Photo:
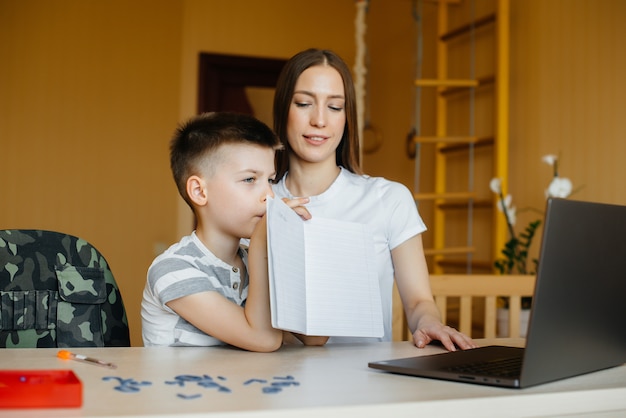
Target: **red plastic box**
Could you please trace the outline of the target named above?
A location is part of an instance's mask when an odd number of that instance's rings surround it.
[[[71,370],[0,370],[0,408],[40,408],[63,407],[82,407],[82,383]]]

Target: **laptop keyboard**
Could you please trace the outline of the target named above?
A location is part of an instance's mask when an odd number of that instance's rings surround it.
[[[447,370],[461,374],[481,375],[485,376],[508,377],[517,377],[521,374],[522,357],[516,357],[514,358],[505,358],[489,361],[485,361],[449,367]]]

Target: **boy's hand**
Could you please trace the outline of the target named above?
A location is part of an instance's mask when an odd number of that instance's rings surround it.
[[[302,219],[307,220],[313,218],[307,208],[303,205],[309,202],[309,197],[299,197],[293,199],[283,198],[282,200],[299,215]]]

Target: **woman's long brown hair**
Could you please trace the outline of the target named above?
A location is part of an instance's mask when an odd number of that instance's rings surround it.
[[[276,88],[273,106],[274,129],[283,145],[282,149],[276,152],[276,181],[280,180],[289,169],[289,154],[292,150],[287,137],[287,129],[288,117],[293,97],[296,82],[301,74],[310,67],[319,65],[332,67],[338,71],[343,81],[345,97],[345,106],[346,122],[342,138],[336,152],[336,164],[354,173],[361,174],[358,129],[357,125],[356,98],[351,72],[345,62],[336,54],[330,50],[308,49],[300,52],[287,61],[280,74]]]

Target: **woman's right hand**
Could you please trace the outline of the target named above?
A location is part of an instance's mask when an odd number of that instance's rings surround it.
[[[308,210],[304,205],[304,204],[308,203],[310,199],[307,197],[299,197],[291,199],[285,198],[281,199],[300,216],[303,220],[307,220],[312,218],[312,216]]]

